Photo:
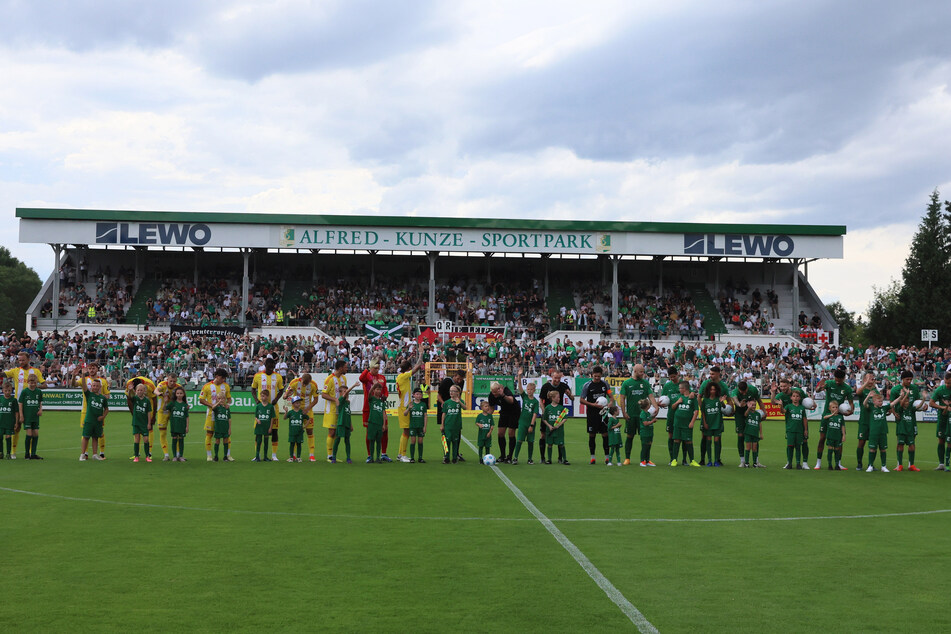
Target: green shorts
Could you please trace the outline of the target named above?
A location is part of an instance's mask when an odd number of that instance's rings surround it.
[[[842,439],[831,439],[827,438],[825,444],[826,448],[830,448],[837,449],[842,447]]]
[[[535,440],[535,425],[520,424],[517,433],[517,442],[522,442],[526,440],[532,444]],[[533,429],[529,432],[529,428]]]
[[[673,434],[674,429],[672,419],[668,418],[666,422],[666,430],[668,434]]]
[[[886,450],[888,446],[887,439],[887,432],[881,432],[877,433],[871,433],[868,442],[869,448],[874,450],[879,449]]]
[[[341,438],[350,438],[352,431],[352,426],[346,425],[338,425],[334,428],[335,430],[335,436]],[[412,435],[412,430],[410,430],[410,435]]]
[[[562,426],[552,431],[546,436],[546,440],[547,444],[552,445],[564,445],[564,427]]]
[[[756,434],[744,434],[744,443],[759,443],[761,438]]]
[[[447,441],[450,442],[456,441],[457,442],[461,440],[461,428],[451,427],[446,427],[444,433]]]
[[[693,429],[685,427],[675,427],[673,430],[673,440],[677,441],[688,442],[692,442],[693,438]]]
[[[424,427],[411,427],[407,430],[410,437],[417,437],[421,438],[425,436]]]
[[[491,447],[491,429],[479,428],[478,430],[477,443],[477,447]]]
[[[940,417],[937,422],[936,437],[940,439],[945,439],[948,435],[948,421],[941,422]]]
[[[132,431],[133,435],[139,434],[140,435],[148,435],[148,424],[132,424]]]
[[[38,430],[40,425],[39,419],[31,421],[23,421],[22,428],[26,430]]]
[[[828,424],[828,420],[824,418],[822,418],[821,420],[820,418],[820,423],[819,430],[820,434],[825,434],[827,431]]]
[[[302,427],[301,429],[296,429],[289,431],[287,441],[289,443],[303,443],[304,431]]]
[[[652,442],[654,435],[654,425],[641,425],[639,432],[640,438],[642,443],[648,442]]]
[[[741,423],[738,418],[736,421],[735,430],[738,435],[745,435],[745,420]]]
[[[381,441],[382,439],[383,431],[382,426],[367,426],[367,438],[371,441]]]
[[[785,435],[787,442],[787,446],[794,446],[801,445],[804,441],[804,433],[797,431],[789,431],[787,430]]]
[[[642,426],[639,418],[628,417],[625,422],[624,430],[627,435],[632,436],[638,435],[639,432]]]
[[[869,436],[870,426],[871,425],[867,422],[864,423],[860,421],[858,426],[857,439],[860,440],[868,440]]]
[[[100,438],[103,434],[103,424],[100,420],[95,422],[83,422],[82,437],[87,438]]]
[[[897,440],[897,444],[902,445],[914,445],[917,434],[911,434],[899,433],[896,434]]]
[[[10,426],[12,427],[0,427],[0,435],[7,436],[13,435],[14,433],[14,427]]]
[[[722,436],[724,429],[725,428],[721,425],[715,427],[711,427],[707,429],[702,431],[704,436],[713,437],[717,437]]]
[[[230,438],[230,433],[227,432],[229,431],[220,431],[220,433],[217,429],[214,433],[214,438],[217,439],[225,439]]]
[[[255,424],[254,429],[254,435],[266,435],[269,433],[268,429],[270,425],[268,424]]]

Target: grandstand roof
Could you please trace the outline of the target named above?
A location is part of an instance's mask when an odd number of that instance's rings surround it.
[[[129,246],[242,247],[265,248],[522,253],[547,253],[765,258],[841,258],[845,225],[742,224],[572,220],[548,220],[404,216],[196,212],[17,208],[21,242]]]

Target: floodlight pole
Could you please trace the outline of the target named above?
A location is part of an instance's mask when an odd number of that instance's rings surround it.
[[[243,263],[242,294],[241,306],[242,314],[241,323],[246,327],[248,327],[247,318],[249,296],[249,263],[250,249],[242,249]]]
[[[615,336],[619,336],[619,296],[618,271],[620,256],[612,256],[611,260],[613,276],[612,287],[612,305],[611,328]]]

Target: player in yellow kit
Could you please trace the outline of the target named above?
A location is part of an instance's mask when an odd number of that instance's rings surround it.
[[[205,441],[207,461],[213,461],[212,448],[214,437],[214,422],[213,409],[217,406],[219,394],[224,393],[228,399],[227,403],[230,407],[231,401],[230,387],[226,381],[228,376],[228,370],[219,367],[214,373],[214,379],[203,386],[199,398],[199,404],[206,406],[206,414],[204,428],[206,436]],[[233,461],[230,452],[230,444],[226,454],[224,461]]]
[[[328,430],[327,442],[327,462],[333,462],[333,447],[336,434],[338,412],[337,407],[340,387],[347,387],[346,373],[347,369],[347,361],[339,360],[335,363],[333,372],[325,379],[323,389],[320,395],[324,400],[324,413],[321,425]]]
[[[256,402],[260,402],[258,394],[265,389],[269,391],[272,403],[277,405],[284,391],[284,386],[283,377],[274,371],[276,363],[273,357],[268,356],[264,362],[265,371],[256,373],[253,379],[251,388],[252,396]],[[271,434],[272,454],[271,461],[277,461],[279,416],[273,420]]]
[[[398,462],[410,462],[410,458],[406,454],[409,440],[410,410],[413,404],[412,397],[412,376],[423,366],[422,353],[421,349],[420,356],[415,365],[408,361],[403,362],[396,380],[399,400],[398,405],[398,420],[401,434],[397,459]]]
[[[314,424],[314,417],[312,405],[316,404],[319,398],[319,393],[317,385],[312,379],[312,377],[308,372],[299,377],[295,378],[288,383],[287,390],[288,397],[299,396],[302,400],[302,409],[307,415],[304,422],[311,462],[316,462],[315,451]]]
[[[169,370],[166,374],[166,378],[155,387],[154,393],[157,401],[155,410],[156,414],[156,425],[158,426],[161,446],[164,454],[163,461],[170,461],[170,456],[168,450],[168,435],[169,413],[166,409],[166,405],[172,400],[172,396],[176,387],[178,387],[177,380],[177,372],[173,370]],[[152,443],[154,439],[154,431],[150,435],[150,446],[154,446]]]
[[[87,393],[92,391],[92,384],[96,382],[100,383],[100,389],[99,394],[107,397],[108,403],[109,387],[109,382],[107,378],[98,376],[99,366],[95,361],[87,364],[83,371],[82,376],[76,378],[74,382],[74,386],[83,389],[83,400],[80,418],[81,428],[85,420],[87,408]],[[99,460],[105,459],[104,450],[105,445],[104,430],[98,441]]]
[[[41,372],[38,368],[31,367],[28,353],[22,351],[17,354],[17,367],[4,371],[5,376],[13,381],[14,390],[13,397],[18,400],[22,391],[27,385],[28,378],[32,375],[36,376],[38,384],[40,388],[46,388],[46,383]],[[12,449],[11,456],[15,457],[18,445],[19,433],[19,424],[15,429],[12,438]]]
[[[150,399],[153,413],[156,411],[156,386],[154,382],[146,376],[143,375],[144,370],[140,370],[138,375],[126,381],[125,388],[125,393],[128,394],[131,389],[134,393],[136,386],[143,383],[146,387],[146,397]],[[154,425],[148,429],[148,439],[149,447],[154,447]],[[129,460],[133,460],[135,456],[131,456]]]

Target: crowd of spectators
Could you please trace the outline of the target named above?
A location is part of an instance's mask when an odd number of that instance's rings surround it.
[[[771,289],[767,289],[765,299],[758,287],[750,293],[748,284],[743,280],[735,289],[731,279],[720,291],[718,296],[719,308],[725,324],[734,330],[741,330],[746,334],[776,334],[775,325],[771,320],[780,316],[778,307],[779,301],[778,295]]]
[[[200,336],[187,333],[107,334],[76,333],[68,337],[55,332],[40,333],[36,338],[11,332],[0,334],[0,347],[6,368],[14,366],[19,350],[28,351],[35,365],[41,366],[50,386],[71,385],[85,363],[95,360],[115,383],[122,382],[141,371],[158,381],[169,368],[179,372],[184,382],[199,385],[210,379],[217,366],[230,369],[235,387],[247,387],[267,354],[277,358],[277,371],[289,378],[302,373],[329,372],[337,359],[347,360],[353,373],[368,368],[371,361],[381,360],[381,371],[394,374],[403,361],[416,359],[422,350],[427,361],[469,361],[475,374],[515,375],[521,369],[527,376],[544,374],[556,366],[570,376],[586,375],[596,366],[604,367],[609,376],[626,376],[636,362],[643,364],[655,384],[663,380],[669,367],[676,366],[687,379],[695,383],[714,365],[722,367],[730,385],[744,379],[766,388],[783,376],[809,389],[840,367],[847,371],[847,380],[854,385],[866,370],[874,371],[884,385],[896,384],[901,370],[912,370],[925,384],[939,381],[948,369],[949,348],[886,348],[871,346],[865,349],[806,344],[728,345],[719,349],[711,343],[677,342],[671,347],[657,347],[652,341],[566,340],[520,342],[516,340],[466,339],[420,343],[409,337],[394,341],[317,337],[242,335]]]

